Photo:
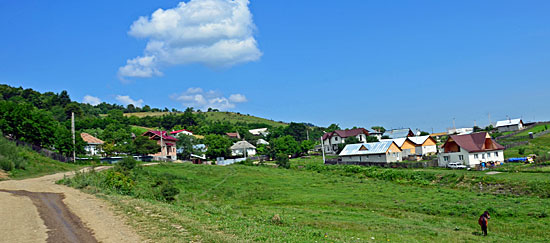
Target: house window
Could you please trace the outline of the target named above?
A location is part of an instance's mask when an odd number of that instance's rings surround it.
[[[379,158],[381,158],[381,155],[378,155]]]
[[[445,156],[443,157],[445,162],[448,162],[449,160],[449,156]]]
[[[478,154],[474,154],[474,158],[477,159],[478,159],[479,155],[478,157]]]
[[[482,159],[485,159],[485,154],[482,154]]]
[[[338,137],[334,137],[334,140],[337,141],[338,141]]]
[[[464,159],[463,155],[459,155],[459,160],[464,160]]]
[[[491,154],[489,153],[487,153],[487,157],[490,158],[491,156]]]
[[[498,157],[498,155],[499,157],[498,152],[493,153],[495,154],[495,157]]]

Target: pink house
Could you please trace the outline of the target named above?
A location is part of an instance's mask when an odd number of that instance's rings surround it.
[[[162,131],[162,145],[161,142],[161,131],[156,131],[150,130],[141,135],[143,136],[147,136],[150,140],[156,140],[158,145],[161,146],[162,152],[159,152],[154,154],[150,154],[150,156],[159,157],[165,157],[173,160],[177,159],[176,148],[176,141],[178,141],[178,139],[174,137],[169,135],[166,131]]]

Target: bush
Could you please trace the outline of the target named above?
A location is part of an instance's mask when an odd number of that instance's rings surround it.
[[[0,169],[4,170],[5,171],[12,171],[15,167],[14,163],[7,158],[1,155],[0,156]]]
[[[167,183],[163,185],[162,184],[160,191],[162,196],[164,200],[170,202],[175,200],[175,198],[179,193],[180,192],[178,188],[175,187],[171,184]]]
[[[131,157],[125,157],[123,160],[115,164],[115,171],[127,174],[130,171],[136,167],[137,163],[137,161]]]
[[[524,155],[525,153],[525,148],[519,148],[518,152],[520,155]]]
[[[286,169],[290,168],[290,164],[289,160],[288,155],[282,153],[278,153],[280,154],[277,154],[276,159],[277,160],[276,163],[279,167],[286,168]]]
[[[105,177],[103,182],[103,186],[105,186],[109,189],[113,189],[120,193],[121,194],[130,194],[134,186],[134,181],[131,179],[126,175],[122,173],[109,170],[109,171],[106,172]]]

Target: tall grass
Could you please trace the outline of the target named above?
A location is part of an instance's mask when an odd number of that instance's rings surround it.
[[[14,142],[8,140],[0,135],[0,168],[8,173],[11,178],[24,178],[36,176],[62,171],[66,171],[76,169],[82,167],[79,165],[69,164],[56,161],[42,155],[26,147],[17,146]]]

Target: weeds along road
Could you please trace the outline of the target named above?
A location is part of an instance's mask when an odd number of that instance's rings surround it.
[[[65,172],[31,179],[0,181],[0,229],[1,235],[0,242],[129,242],[140,242],[141,240],[138,236],[129,226],[125,225],[122,217],[115,215],[107,203],[93,196],[65,186],[55,184],[56,181],[61,179],[65,176],[72,176],[74,172]],[[111,167],[97,167],[96,170],[103,170]]]

